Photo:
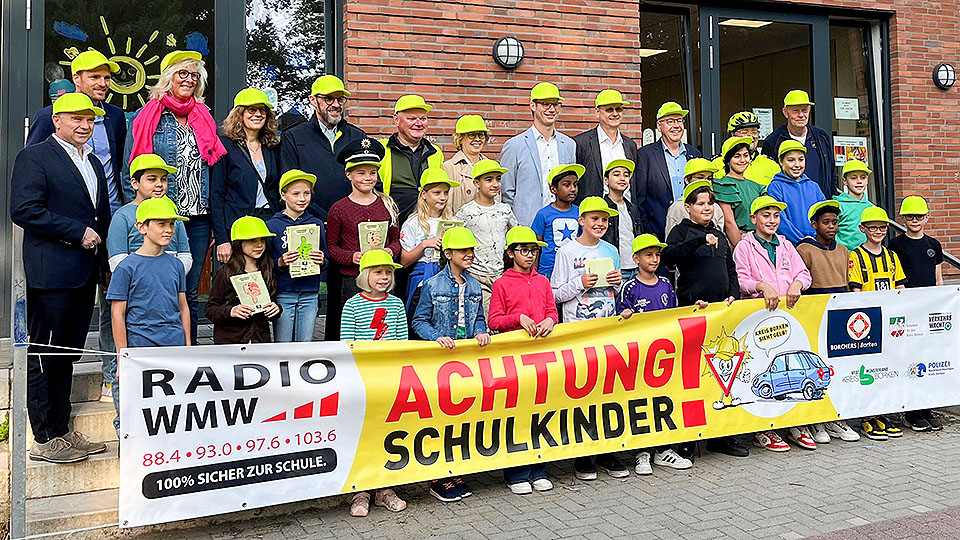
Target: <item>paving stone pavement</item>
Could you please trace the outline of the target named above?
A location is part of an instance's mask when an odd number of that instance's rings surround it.
[[[548,470],[556,485],[553,491],[522,496],[512,495],[495,472],[469,476],[475,495],[462,502],[443,504],[432,499],[425,484],[400,487],[397,491],[410,502],[407,511],[396,514],[374,507],[367,518],[350,518],[348,498],[340,497],[166,526],[162,529],[100,532],[70,538],[134,538],[141,540],[176,538],[184,540],[374,538],[540,539],[573,538],[596,540],[618,538],[706,540],[715,538],[792,540],[817,536],[822,540],[844,540],[910,538],[960,538],[960,423],[950,417],[944,431],[932,433],[906,433],[902,439],[880,442],[863,439],[857,443],[834,442],[809,452],[795,447],[783,455],[752,448],[750,457],[741,459],[704,452],[690,471],[673,471],[655,467],[654,476],[635,477],[617,480],[603,475],[595,483],[574,480],[571,461],[551,464]]]

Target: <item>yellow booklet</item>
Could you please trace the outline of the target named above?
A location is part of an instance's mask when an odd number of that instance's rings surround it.
[[[311,251],[319,251],[320,245],[320,227],[314,224],[288,226],[286,230],[288,250],[297,250],[298,258],[289,265],[290,277],[295,278],[317,275],[321,273],[320,265],[314,262],[310,258]]]
[[[615,270],[614,262],[611,258],[603,257],[605,258],[591,259],[585,261],[586,274],[596,274],[599,276],[594,288],[605,287],[611,286],[605,276],[610,272]]]
[[[253,308],[255,313],[259,313],[265,311],[266,307],[271,301],[268,290],[260,271],[236,275],[231,277],[231,282],[240,300],[241,305],[245,305]]]

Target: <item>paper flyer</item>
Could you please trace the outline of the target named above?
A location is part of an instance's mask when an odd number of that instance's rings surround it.
[[[231,282],[240,300],[240,304],[252,307],[255,314],[265,311],[266,307],[271,301],[267,287],[260,272],[251,272],[253,273],[239,274],[231,277]]]
[[[867,161],[867,141],[866,137],[847,137],[835,136],[833,139],[835,158],[835,165],[839,167],[844,165],[849,159],[857,159],[866,163]]]
[[[585,261],[586,273],[591,274],[596,274],[599,276],[594,288],[607,287],[612,285],[606,280],[606,275],[615,269],[613,260],[605,257],[606,258],[590,259]]]
[[[319,250],[320,242],[320,228],[315,224],[287,226],[286,230],[288,250],[297,250],[298,258],[289,265],[290,277],[295,278],[317,275],[321,273],[321,267],[310,259],[310,252]]]
[[[358,229],[360,250],[361,254],[374,249],[384,249],[387,240],[388,230],[388,222],[382,221],[380,222],[362,222],[358,224]]]

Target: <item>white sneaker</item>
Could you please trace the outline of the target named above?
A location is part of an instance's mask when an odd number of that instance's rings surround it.
[[[817,423],[810,426],[811,431],[814,441],[818,444],[829,444],[831,437],[827,432],[823,423]]]
[[[847,442],[855,442],[860,440],[860,435],[847,425],[846,421],[835,421],[822,424],[825,430],[831,437],[840,439]]]
[[[113,398],[111,386],[105,383],[101,387],[101,395],[99,399],[100,402],[109,403],[113,404]]]
[[[653,471],[651,465],[651,454],[646,451],[641,451],[636,454],[636,460],[635,473],[638,475],[651,475]]]
[[[533,490],[531,484],[528,482],[520,482],[513,484],[509,484],[509,488],[513,494],[521,495],[530,494]]]
[[[679,470],[683,470],[691,468],[693,464],[692,461],[679,455],[672,448],[668,448],[661,452],[655,452],[653,459],[653,464],[660,466]]]
[[[792,427],[787,430],[787,438],[792,441],[800,447],[809,450],[816,450],[816,444],[807,426],[798,426],[796,427]]]
[[[552,490],[554,486],[550,480],[546,478],[543,478],[532,481],[532,487],[535,491],[542,492]]]

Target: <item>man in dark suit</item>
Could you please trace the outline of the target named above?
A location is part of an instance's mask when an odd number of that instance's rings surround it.
[[[106,251],[102,242],[109,228],[110,210],[104,169],[88,142],[93,134],[96,116],[105,114],[84,93],[69,93],[59,97],[52,110],[55,133],[43,142],[25,147],[16,157],[11,182],[11,215],[13,222],[24,228],[23,259],[26,278],[28,331],[31,342],[53,345],[61,349],[32,345],[30,353],[59,353],[55,356],[28,355],[27,372],[27,406],[35,440],[30,452],[31,459],[67,463],[85,460],[88,455],[105,451],[105,446],[68,427],[71,409],[70,397],[74,362],[80,355],[62,355],[67,349],[83,349],[92,313],[96,286],[104,282],[106,267]]]
[[[636,142],[621,133],[619,128],[623,117],[624,109],[629,103],[625,101],[619,91],[611,89],[600,91],[595,100],[595,114],[598,120],[597,128],[588,130],[574,137],[576,144],[576,162],[585,167],[586,171],[579,182],[575,204],[579,204],[586,196],[597,196],[601,197],[605,194],[603,172],[607,164],[614,159],[626,159],[635,162],[638,148]],[[624,196],[629,199],[631,194],[629,188]]]
[[[684,132],[684,117],[689,113],[676,102],[666,102],[659,108],[657,116],[657,128],[661,135],[661,140],[642,146],[637,152],[636,166],[631,187],[633,202],[640,208],[644,221],[644,231],[655,234],[664,241],[665,222],[667,210],[671,203],[682,196],[684,185],[684,168],[688,160],[702,156],[697,148],[683,142]]]
[[[104,110],[105,114],[96,118],[89,144],[93,147],[93,154],[102,164],[107,184],[107,193],[111,216],[124,204],[120,172],[123,167],[123,157],[126,134],[126,124],[123,109],[105,102],[113,73],[119,71],[119,64],[109,61],[102,53],[91,49],[77,55],[71,63],[72,77],[77,91],[88,96],[94,105]],[[39,110],[32,121],[26,145],[37,144],[47,140],[55,131],[53,116],[53,105]],[[114,351],[114,345],[109,308],[102,307],[99,314],[99,348],[104,351]],[[102,401],[113,402],[111,390],[115,369],[110,369],[110,359],[104,362],[104,382],[102,390]],[[105,290],[99,289],[98,294],[99,306],[110,306],[105,297]]]

